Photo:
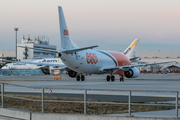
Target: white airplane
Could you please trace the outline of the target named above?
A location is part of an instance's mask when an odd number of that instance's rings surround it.
[[[79,48],[70,38],[63,12],[62,7],[60,6],[58,7],[59,15],[60,32],[61,38],[61,47],[60,51],[43,49],[38,48],[34,48],[26,47],[30,49],[35,49],[44,51],[53,52],[59,53],[59,55],[62,61],[67,67],[68,73],[70,77],[76,77],[77,82],[78,81],[84,81],[85,79],[84,75],[82,74],[109,74],[106,78],[107,81],[114,81],[115,79],[114,75],[117,74],[120,76],[120,81],[124,81],[124,76],[128,78],[134,78],[138,77],[140,73],[137,67],[150,65],[159,64],[163,64],[173,62],[175,61],[170,61],[154,63],[140,64],[131,65],[131,61],[130,60],[125,54],[118,52],[112,51],[96,50],[92,50],[93,48],[98,47],[97,45],[88,47]],[[23,46],[18,46],[21,47]]]
[[[0,69],[37,69],[40,67],[36,65],[34,65],[23,63],[9,63],[7,64]]]
[[[42,59],[36,60],[32,62],[26,62],[20,61],[22,62],[17,61],[5,60],[8,62],[12,62],[14,63],[9,63],[2,67],[1,69],[36,69],[41,68],[47,66],[49,65],[47,64],[52,64],[50,65],[54,67],[55,68],[60,66],[58,65],[62,65],[62,66],[64,65],[60,58],[46,58]]]

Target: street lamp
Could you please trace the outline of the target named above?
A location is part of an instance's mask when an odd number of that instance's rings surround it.
[[[18,28],[14,28],[16,36],[16,42],[15,46],[16,50],[16,61],[17,59],[17,34]]]

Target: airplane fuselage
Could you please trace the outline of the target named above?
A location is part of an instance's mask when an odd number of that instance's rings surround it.
[[[71,54],[62,53],[61,59],[65,64],[67,66],[71,69],[79,73],[95,74],[110,73],[116,73],[121,70],[106,71],[102,71],[107,68],[114,68],[119,66],[130,65],[130,60],[123,54],[119,52],[109,51],[95,50],[87,49],[89,50],[78,51],[80,52],[75,52]]]
[[[40,68],[36,65],[34,65],[23,63],[10,63],[6,64],[3,68],[2,66],[2,69],[36,69]]]

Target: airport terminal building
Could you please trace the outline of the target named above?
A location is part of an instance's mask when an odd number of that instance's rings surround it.
[[[28,59],[35,59],[48,58],[52,58],[56,57],[56,53],[49,52],[38,50],[29,49],[20,47],[17,47],[17,59],[22,61]],[[56,46],[54,45],[49,45],[49,40],[48,38],[43,36],[41,37],[38,36],[37,38],[35,37],[34,39],[30,39],[30,37],[27,38],[23,37],[22,42],[17,44],[17,46],[29,47],[34,48],[39,48],[43,49],[56,50]]]
[[[47,58],[54,58],[56,57],[56,53],[46,52],[43,51],[30,49],[17,47],[17,56],[17,60],[22,61],[26,61],[24,60],[30,61],[34,61],[34,59]],[[30,39],[30,37],[26,38],[25,39],[24,35],[21,43],[17,43],[17,46],[29,47],[36,48],[48,49],[52,50],[56,50],[56,45],[50,45],[49,43],[49,39],[47,37],[43,36],[42,37],[38,36],[37,38],[35,37],[34,39]],[[14,50],[3,50],[1,51],[0,52],[0,64],[4,64],[7,58],[7,57],[11,57],[14,60],[16,60],[16,51]]]

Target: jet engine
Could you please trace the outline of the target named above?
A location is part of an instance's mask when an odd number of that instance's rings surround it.
[[[70,70],[69,72],[68,70],[68,75],[73,78],[76,77],[77,74],[78,73],[72,70]]]
[[[49,66],[45,66],[40,68],[45,75],[49,75],[50,74],[49,70]]]
[[[135,78],[139,76],[140,72],[138,68],[134,67],[135,68],[131,68],[127,71],[124,71],[124,75],[128,78]]]

